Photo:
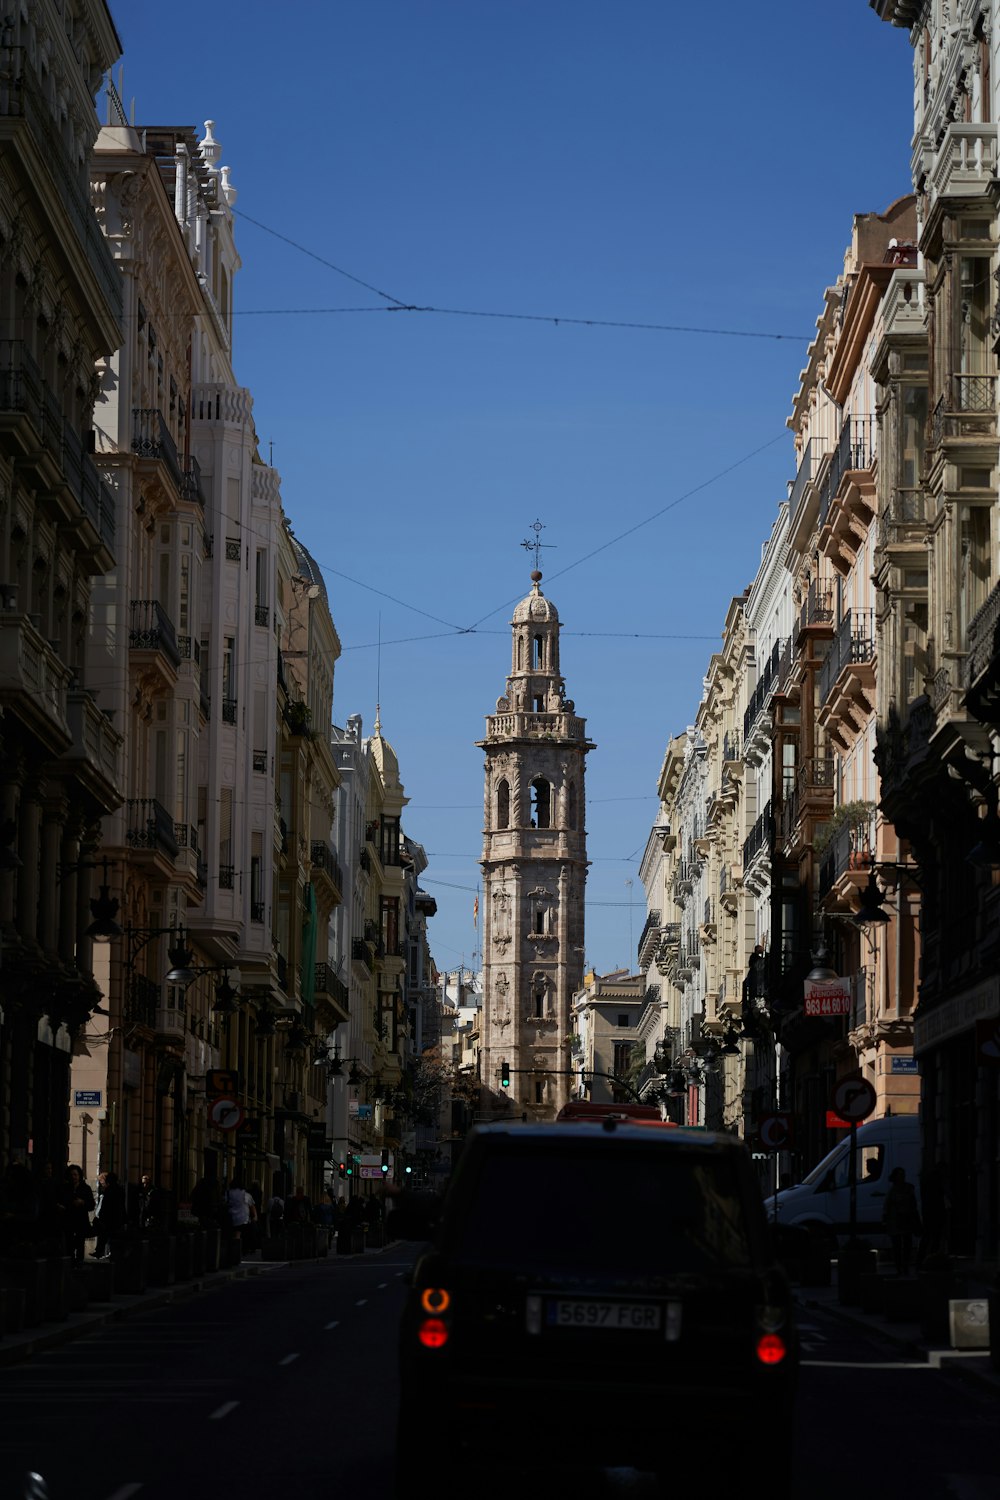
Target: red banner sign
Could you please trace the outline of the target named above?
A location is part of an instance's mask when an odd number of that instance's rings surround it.
[[[804,1012],[806,1016],[825,1017],[849,1015],[852,1009],[851,984],[849,978],[837,978],[832,980],[816,981],[804,981]]]

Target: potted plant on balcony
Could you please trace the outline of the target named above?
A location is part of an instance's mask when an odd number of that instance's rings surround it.
[[[851,862],[853,866],[856,858],[866,861],[870,855],[869,838],[872,818],[876,811],[876,803],[865,800],[852,800],[841,804],[832,810],[825,822],[817,828],[813,838],[813,849],[816,854],[824,853],[842,828],[848,827],[851,847]]]

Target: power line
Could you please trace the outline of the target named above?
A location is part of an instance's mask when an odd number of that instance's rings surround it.
[[[232,209],[234,214],[338,274],[385,299],[388,307],[248,309],[241,315],[306,315],[317,316],[327,314],[380,311],[422,313],[433,315],[549,323],[557,327],[561,324],[588,327],[603,327],[637,330],[801,342],[808,342],[808,336],[800,334],[618,320],[417,305],[402,300],[348,271],[297,241],[254,218],[242,210]]]
[[[786,433],[782,432],[678,496],[655,512],[610,539],[565,567],[547,575],[550,582],[563,576],[666,514],[694,495],[709,487],[784,438]],[[469,629],[473,631],[486,620],[503,610],[520,601],[520,595],[506,601],[475,621]]]

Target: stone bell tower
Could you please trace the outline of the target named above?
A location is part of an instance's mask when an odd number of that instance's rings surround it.
[[[486,737],[477,743],[485,752],[483,879],[483,1035],[480,1076],[494,1094],[506,1094],[514,1110],[535,1119],[552,1119],[569,1094],[571,998],[582,982],[584,963],[584,903],[587,868],[585,821],[585,760],[593,745],[586,737],[585,720],[577,716],[560,673],[558,613],[540,589],[542,573],[535,567],[531,593],[517,605],[512,621],[512,660],[505,692],[487,719]],[[501,1063],[510,1066],[510,1089],[500,1088]]]

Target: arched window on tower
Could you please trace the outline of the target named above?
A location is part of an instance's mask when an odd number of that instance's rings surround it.
[[[534,1018],[544,1018],[547,1012],[546,1000],[547,992],[547,985],[543,975],[535,975],[532,984]]]
[[[578,824],[578,804],[577,789],[575,781],[571,781],[568,788],[567,805],[567,820],[568,828],[572,831],[576,831]]]
[[[544,642],[542,636],[539,634],[532,637],[532,670],[542,670],[544,667]]]
[[[548,781],[544,778],[539,777],[531,782],[531,826],[537,828],[548,828],[550,824],[551,789]]]
[[[524,642],[523,637],[519,635],[517,641],[517,667],[518,671],[523,670],[524,660]]]
[[[496,796],[496,828],[507,828],[510,824],[510,788],[507,779],[501,779],[497,785]]]

